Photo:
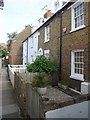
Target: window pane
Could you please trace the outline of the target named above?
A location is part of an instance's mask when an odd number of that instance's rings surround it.
[[[50,36],[50,29],[49,25],[45,27],[45,41],[49,40]]]
[[[75,73],[79,74],[83,74],[84,62],[83,64],[84,52],[82,51],[78,52],[75,52],[74,55],[74,69]]]
[[[75,24],[75,28],[76,28],[84,24],[84,3],[81,3],[80,5],[75,8],[74,9],[74,16]]]
[[[75,18],[75,28],[77,28],[77,18]]]
[[[82,74],[83,73],[81,68],[80,70],[79,68],[79,73]]]

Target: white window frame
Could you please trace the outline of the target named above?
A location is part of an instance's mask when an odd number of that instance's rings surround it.
[[[45,38],[44,43],[48,42],[50,39],[50,25],[47,25],[45,28]]]
[[[84,24],[79,26],[80,27],[76,27],[75,29],[75,20],[74,13],[74,9],[82,3],[85,1],[83,0],[79,0],[73,4],[71,8],[71,31],[69,32],[71,32],[84,28],[86,26]]]
[[[44,50],[44,56],[48,58],[49,58],[49,56],[50,50]]]
[[[84,81],[84,74],[78,74],[74,72],[75,70],[74,64],[74,60],[75,56],[74,57],[75,52],[84,52],[84,50],[78,50],[80,49],[71,51],[71,74],[70,78],[72,78],[76,80]]]

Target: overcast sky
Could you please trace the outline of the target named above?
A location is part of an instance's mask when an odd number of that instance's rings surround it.
[[[36,25],[38,24],[38,20],[41,16],[42,18],[42,15],[44,11],[41,9],[46,5],[48,5],[50,8],[50,4],[52,7],[52,2],[57,1],[55,0],[4,0],[5,4],[4,5],[4,9],[2,10],[0,10],[0,42],[5,42],[6,44],[7,38],[7,33],[11,33],[17,31],[18,33],[22,30],[24,29],[25,25],[31,24]]]

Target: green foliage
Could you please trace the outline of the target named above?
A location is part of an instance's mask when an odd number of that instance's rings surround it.
[[[47,81],[45,73],[38,73],[38,74],[34,76],[34,80],[32,82],[32,86],[34,87],[38,87],[42,88],[46,86],[46,79]]]
[[[2,59],[4,57],[5,59],[7,55],[8,57],[8,51],[5,47],[3,50],[2,48]]]
[[[14,33],[7,33],[7,39],[8,37],[7,44],[8,50],[10,50],[10,45],[12,40],[17,34],[17,32],[12,32]]]
[[[38,56],[34,62],[35,63],[29,64],[27,66],[27,71],[30,72],[39,72],[39,73],[43,72],[51,74],[58,71],[58,67],[57,64],[51,61],[49,60],[51,59],[48,59],[44,56]]]
[[[12,40],[17,34],[17,32],[12,32],[14,33],[7,33],[8,41],[7,42]]]
[[[8,57],[8,52],[7,48],[3,48],[0,44],[0,58],[6,58],[7,55]]]

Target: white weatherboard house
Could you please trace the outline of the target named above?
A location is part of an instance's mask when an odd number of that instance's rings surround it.
[[[32,63],[36,58],[38,54],[38,31],[37,31],[34,33],[23,42],[23,65],[30,63]]]
[[[27,62],[27,57],[28,59],[27,54],[27,45],[28,39],[24,41],[23,44],[23,64],[25,65]]]

